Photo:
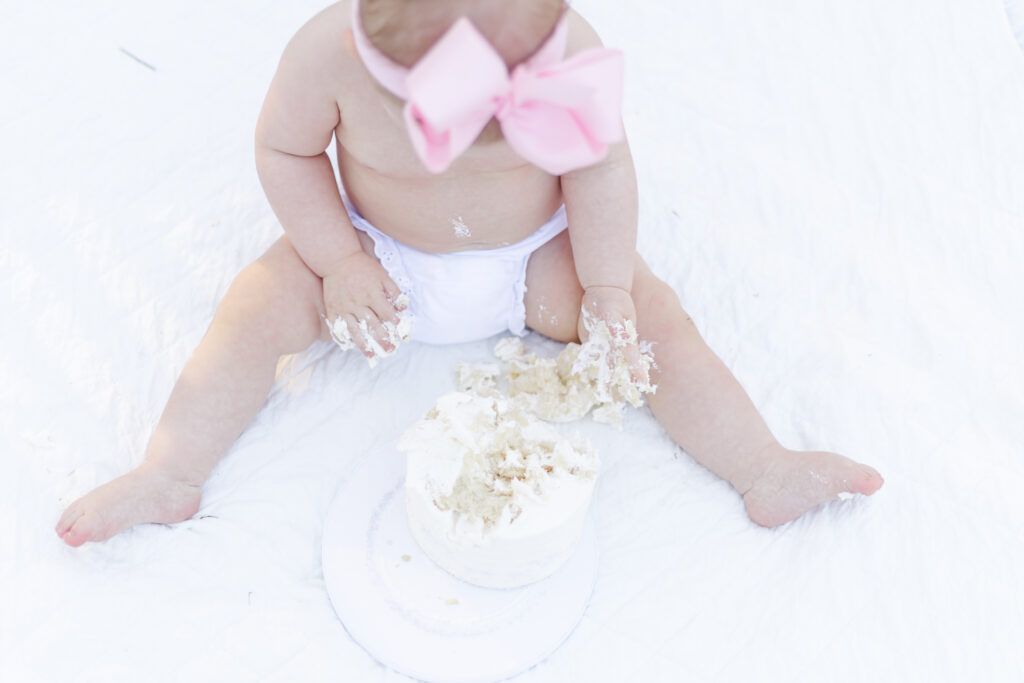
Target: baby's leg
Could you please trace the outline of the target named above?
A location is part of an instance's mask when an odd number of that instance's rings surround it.
[[[208,330],[181,373],[149,443],[144,462],[134,470],[92,491],[72,504],[57,523],[56,531],[70,546],[104,540],[133,525],[146,522],[171,523],[189,518],[198,510],[202,482],[262,406],[273,382],[279,356],[300,351],[327,334],[319,316],[323,308],[321,281],[300,258],[286,237],[282,237],[259,259],[238,274],[220,304]]]
[[[718,357],[706,345],[672,289],[653,274],[637,255],[632,294],[636,307],[639,338],[655,343],[653,351],[658,368],[652,378],[659,388],[648,398],[653,413],[674,440],[702,464],[731,483],[743,497],[748,514],[758,524],[771,527],[796,518],[813,507],[844,492],[873,493],[883,484],[877,471],[834,453],[789,451],[778,443],[744,390]],[[563,233],[533,254],[527,269],[527,326],[560,341],[577,341],[577,324],[583,292],[577,280],[567,233]]]

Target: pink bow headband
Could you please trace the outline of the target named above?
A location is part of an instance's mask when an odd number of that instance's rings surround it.
[[[364,33],[357,0],[353,2],[353,35],[357,53],[372,76],[385,88],[406,102],[403,115],[414,149],[430,173],[441,173],[468,148],[493,116],[498,120],[507,143],[522,157],[554,176],[593,164],[605,156],[609,144],[622,140],[621,111],[623,66],[621,51],[592,47],[562,61],[568,32],[567,17],[564,13],[550,38],[532,57],[517,65],[510,75],[503,59],[468,19],[461,16],[411,69],[398,64],[379,51]]]

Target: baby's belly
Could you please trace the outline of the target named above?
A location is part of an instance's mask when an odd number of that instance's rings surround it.
[[[541,227],[555,212],[562,202],[559,180],[529,166],[502,172],[451,178],[446,176],[400,179],[383,176],[361,166],[343,164],[342,175],[346,194],[353,205],[377,229],[404,244],[426,252],[445,253],[474,249],[496,248],[520,241]]]

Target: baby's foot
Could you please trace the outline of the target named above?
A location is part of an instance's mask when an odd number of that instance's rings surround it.
[[[201,487],[172,475],[163,468],[145,463],[133,471],[95,489],[70,505],[60,519],[54,530],[70,546],[77,547],[88,541],[104,541],[131,526],[142,523],[173,523],[193,517],[199,506]]]
[[[858,493],[870,496],[882,486],[883,480],[880,474],[871,467],[857,463],[843,456],[827,452],[806,452],[790,451],[779,447],[767,468],[753,483],[750,489],[743,494],[746,509],[750,518],[757,524],[768,527],[778,526],[796,518],[820,503]]]

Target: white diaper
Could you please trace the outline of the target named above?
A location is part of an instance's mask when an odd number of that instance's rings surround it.
[[[507,330],[518,335],[525,334],[525,317],[526,267],[531,254],[568,226],[564,206],[559,208],[551,218],[535,232],[517,243],[504,247],[439,254],[424,252],[401,243],[379,231],[346,202],[350,219],[356,228],[367,233],[374,242],[376,255],[389,275],[410,300],[411,339],[434,344],[451,344],[483,339]]]

